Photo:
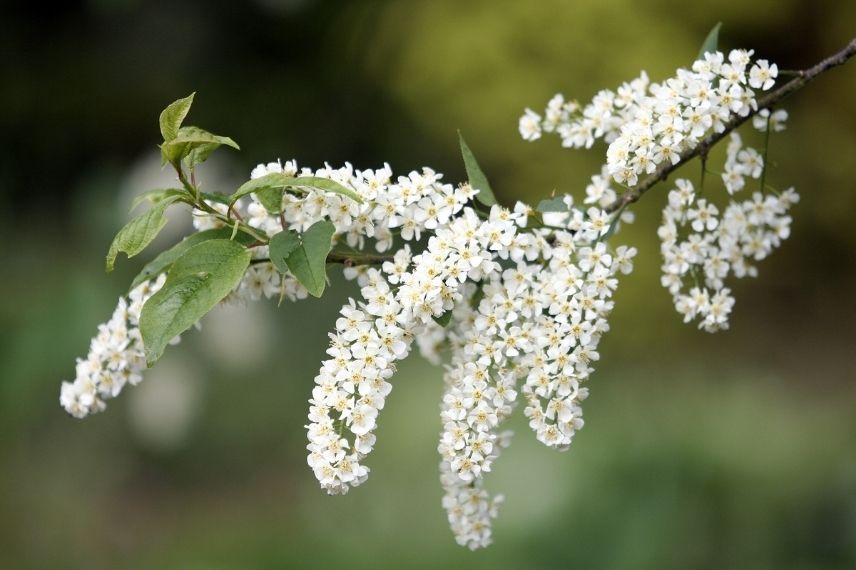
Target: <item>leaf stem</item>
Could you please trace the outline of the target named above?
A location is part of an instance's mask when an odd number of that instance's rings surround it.
[[[763,163],[760,179],[760,190],[763,192],[765,185],[765,181],[768,165],[768,154],[770,135],[772,115],[772,109],[769,109],[766,122],[765,136],[764,140]]]
[[[393,262],[395,257],[391,256],[358,253],[352,255],[339,252],[330,252],[327,256],[326,263],[340,263],[348,267],[367,265],[380,265],[386,262]],[[252,260],[251,264],[267,263],[272,261],[268,258],[258,258]]]
[[[173,165],[180,181],[183,186],[193,198],[192,206],[213,216],[222,222],[228,227],[234,225],[234,227],[258,240],[263,244],[267,244],[269,240],[268,236],[259,232],[241,220],[239,216],[234,220],[229,216],[223,214],[212,207],[202,199],[201,193],[198,187],[195,183],[188,180],[180,163]],[[195,176],[192,177],[195,182]]]

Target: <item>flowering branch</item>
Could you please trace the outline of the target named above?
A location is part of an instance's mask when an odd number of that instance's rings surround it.
[[[680,154],[680,160],[674,163],[665,162],[651,175],[632,188],[626,191],[604,209],[611,213],[639,200],[643,194],[660,182],[666,180],[671,173],[690,160],[698,156],[704,157],[715,144],[764,109],[768,109],[789,95],[798,90],[826,71],[843,64],[856,54],[856,37],[848,45],[838,52],[807,69],[796,72],[796,77],[779,88],[758,100],[756,109],[744,116],[735,115],[724,124],[724,130],[712,133],[695,146],[686,150]]]
[[[636,248],[611,244],[629,205],[691,158],[701,157],[703,187],[709,149],[729,134],[722,180],[729,197],[722,210],[688,180],[675,180],[658,231],[663,261],[661,281],[684,320],[710,332],[727,329],[735,301],[725,279],[757,276],[757,265],[790,236],[790,209],[800,198],[793,188],[765,193],[769,133],[783,130],[787,112],[768,109],[824,72],[856,55],[856,41],[773,90],[779,67],[763,59],[753,62],[751,50],[735,49],[726,54],[716,49],[716,26],[690,70],[682,69],[662,83],[651,83],[645,73],[614,91],[602,90],[584,107],[557,94],[548,104],[544,118],[528,108],[520,121],[520,133],[527,141],[555,131],[567,148],[590,148],[598,138],[609,142],[604,166],[587,187],[583,206],[567,195],[542,201],[536,208],[518,202],[511,210],[496,203],[486,177],[461,137],[461,147],[469,182],[455,187],[429,167],[395,178],[388,164],[374,171],[344,167],[299,168],[294,161],[260,164],[232,195],[201,192],[193,172],[219,146],[239,147],[231,139],[183,124],[194,95],[172,102],[160,116],[162,162],[175,168],[181,187],[146,193],[153,206],[120,229],[106,257],[109,271],[120,251],[131,257],[141,252],[166,224],[165,209],[178,202],[191,206],[195,232],[148,263],[91,342],[88,356],[77,361],[75,381],[62,383],[60,403],[75,418],[99,412],[128,385],[135,385],[167,348],[218,304],[232,300],[297,300],[324,294],[329,263],[341,264],[344,277],[358,281],[359,294],[342,307],[309,398],[307,461],[324,491],[340,495],[366,481],[380,411],[384,408],[397,364],[416,347],[430,362],[445,365],[439,445],[442,502],[457,543],[476,549],[491,543],[491,525],[503,496],[488,494],[483,481],[510,438],[502,426],[519,404],[538,442],[565,451],[584,424],[582,412],[601,337],[607,332],[619,275],[631,272]],[[754,127],[765,132],[763,153],[744,145],[736,129],[754,116]],[[747,188],[747,179],[758,179],[760,188],[742,201],[733,196]],[[620,195],[611,185],[613,181],[628,189]],[[754,89],[768,94],[756,100]]]

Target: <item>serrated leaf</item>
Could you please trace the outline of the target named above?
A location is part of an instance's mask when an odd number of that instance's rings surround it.
[[[160,130],[163,137],[164,141],[171,141],[176,137],[183,121],[188,113],[193,101],[195,92],[186,97],[175,101],[166,107],[161,113],[159,119]]]
[[[436,316],[432,316],[433,320],[442,327],[447,327],[450,322],[452,317],[453,311],[452,309],[446,311],[438,317]]]
[[[280,173],[271,173],[261,177],[250,180],[242,185],[230,198],[232,203],[245,196],[254,193],[259,196],[260,192],[264,197],[259,197],[260,201],[265,200],[276,210],[272,213],[278,213],[281,206],[275,205],[276,194],[270,190],[279,191],[279,196],[285,189],[292,188],[304,191],[311,189],[326,191],[343,195],[354,200],[359,203],[363,202],[362,197],[354,191],[330,179],[318,177],[295,177]],[[268,205],[262,202],[266,209],[271,210]]]
[[[133,200],[129,212],[134,211],[141,203],[148,202],[153,205],[156,205],[164,199],[171,196],[176,196],[180,198],[188,195],[185,190],[176,188],[171,188],[167,189],[159,189],[148,191],[138,195]]]
[[[281,264],[284,257],[286,267],[305,288],[315,297],[320,297],[326,285],[326,258],[332,247],[332,237],[335,232],[335,227],[330,221],[319,221],[314,224],[302,234],[291,231],[282,232],[274,236],[271,241],[272,248],[276,239],[278,255],[271,254],[271,259],[280,271],[284,271]],[[297,245],[292,244],[296,241]]]
[[[202,157],[207,158],[213,150],[221,145],[225,145],[240,150],[239,146],[231,138],[214,134],[194,126],[188,126],[178,129],[177,134],[173,139],[164,142],[160,147],[163,161],[174,164],[185,158],[189,158],[192,152],[196,151],[195,161]]]
[[[470,185],[475,189],[479,191],[475,199],[482,204],[489,207],[498,203],[486,177],[480,167],[472,152],[466,143],[462,135],[459,130],[459,139],[462,156]]]
[[[190,247],[173,263],[163,287],[144,304],[140,318],[140,329],[144,345],[147,364],[151,366],[161,355],[169,342],[192,326],[232,291],[239,283],[250,262],[251,254],[249,250],[238,243],[227,239],[212,239]]]
[[[153,278],[169,269],[175,261],[183,255],[188,249],[202,242],[214,239],[230,239],[233,232],[233,228],[219,228],[203,231],[190,235],[167,250],[162,252],[151,261],[145,265],[141,271],[134,279],[131,284],[130,289],[134,288],[143,282]],[[246,246],[257,241],[254,237],[239,231],[233,240]]]
[[[564,196],[558,196],[547,199],[541,200],[536,209],[537,211],[542,213],[553,212],[569,212],[569,207],[564,201]]]
[[[110,246],[106,259],[106,271],[109,272],[113,270],[116,258],[119,252],[124,252],[129,259],[141,252],[157,235],[166,224],[167,220],[164,214],[167,207],[178,199],[178,196],[173,195],[165,198],[148,210],[131,220],[118,232]]]
[[[277,233],[270,239],[269,246],[269,257],[271,261],[278,270],[283,273],[287,273],[289,269],[287,261],[289,257],[301,244],[300,235],[296,232],[288,230]]]
[[[704,53],[713,53],[718,51],[718,44],[719,32],[723,22],[718,22],[710,31],[706,37],[701,47],[696,59],[700,60],[704,59]]]

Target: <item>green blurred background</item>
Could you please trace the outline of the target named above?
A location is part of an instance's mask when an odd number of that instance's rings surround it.
[[[41,3],[4,3],[0,29],[0,253],[0,567],[7,568],[639,568],[855,568],[856,564],[856,387],[854,382],[856,207],[856,63],[825,75],[789,101],[790,127],[772,141],[772,183],[801,191],[792,238],[761,267],[760,278],[737,283],[732,330],[712,336],[682,325],[659,281],[657,227],[665,188],[652,192],[636,209],[639,220],[618,237],[639,247],[637,270],[623,281],[585,411],[587,426],[566,455],[541,447],[518,417],[515,442],[499,461],[487,485],[507,495],[490,548],[474,554],[455,545],[440,504],[436,447],[441,373],[414,357],[402,366],[381,421],[369,482],[342,498],[323,495],[304,461],[306,402],[336,311],[351,289],[338,278],[327,300],[280,307],[264,303],[217,312],[151,371],[144,383],[111,403],[106,413],[81,421],[70,419],[58,405],[59,382],[74,375],[74,363],[131,278],[156,248],[104,275],[103,256],[135,193],[169,182],[157,163],[157,114],[170,100],[198,91],[190,122],[237,139],[242,152],[223,151],[203,169],[208,188],[229,190],[259,161],[294,158],[306,166],[351,161],[359,168],[390,163],[397,174],[428,164],[457,182],[465,177],[456,146],[456,128],[464,132],[503,201],[537,201],[555,189],[580,194],[604,155],[563,150],[554,138],[527,145],[516,132],[523,107],[540,109],[556,91],[582,100],[647,70],[656,80],[691,62],[711,24],[723,20],[722,47],[749,47],[785,68],[803,68],[844,45],[856,32],[856,3],[846,0],[735,0],[700,4],[675,0],[574,2],[258,0],[242,3],[93,0],[48,8]],[[177,240],[189,221],[176,215],[158,248]]]

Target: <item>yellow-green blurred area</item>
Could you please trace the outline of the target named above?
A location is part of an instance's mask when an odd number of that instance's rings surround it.
[[[856,568],[856,300],[853,293],[856,274],[856,62],[826,74],[787,101],[789,128],[771,139],[769,182],[780,188],[794,185],[804,198],[794,211],[793,236],[761,266],[759,278],[732,283],[737,301],[730,331],[709,335],[682,324],[659,280],[658,224],[667,186],[654,189],[635,208],[638,220],[613,239],[639,247],[636,272],[623,279],[585,407],[586,426],[566,454],[538,445],[518,409],[513,444],[496,463],[487,486],[506,495],[490,549],[473,553],[455,545],[440,504],[436,447],[442,372],[413,357],[401,365],[382,416],[368,482],[341,498],[322,494],[304,458],[307,401],[337,310],[354,289],[337,276],[327,298],[281,307],[269,302],[218,311],[164,356],[139,387],[128,389],[101,414],[79,422],[58,407],[60,381],[74,375],[74,362],[143,263],[189,230],[187,218],[177,215],[155,245],[107,276],[102,263],[111,237],[125,222],[133,194],[172,183],[157,161],[157,114],[169,101],[197,91],[189,122],[236,139],[242,151],[223,150],[201,169],[206,190],[232,191],[258,162],[294,158],[311,167],[350,161],[360,169],[389,163],[397,174],[428,164],[456,183],[464,179],[455,130],[462,130],[502,201],[537,201],[555,190],[581,195],[605,158],[603,145],[588,152],[564,150],[555,137],[525,144],[516,131],[524,107],[539,110],[556,91],[585,102],[601,88],[613,88],[647,70],[655,81],[692,62],[710,26],[722,19],[721,47],[748,47],[786,69],[802,69],[844,46],[856,32],[856,3],[848,0],[602,1],[370,1],[257,0],[243,3],[92,0],[49,7],[36,1],[4,5],[0,19],[0,252],[0,567],[113,569],[352,568],[748,568]],[[700,168],[694,163],[680,172],[695,180]],[[747,143],[760,144],[758,133],[745,132]]]

